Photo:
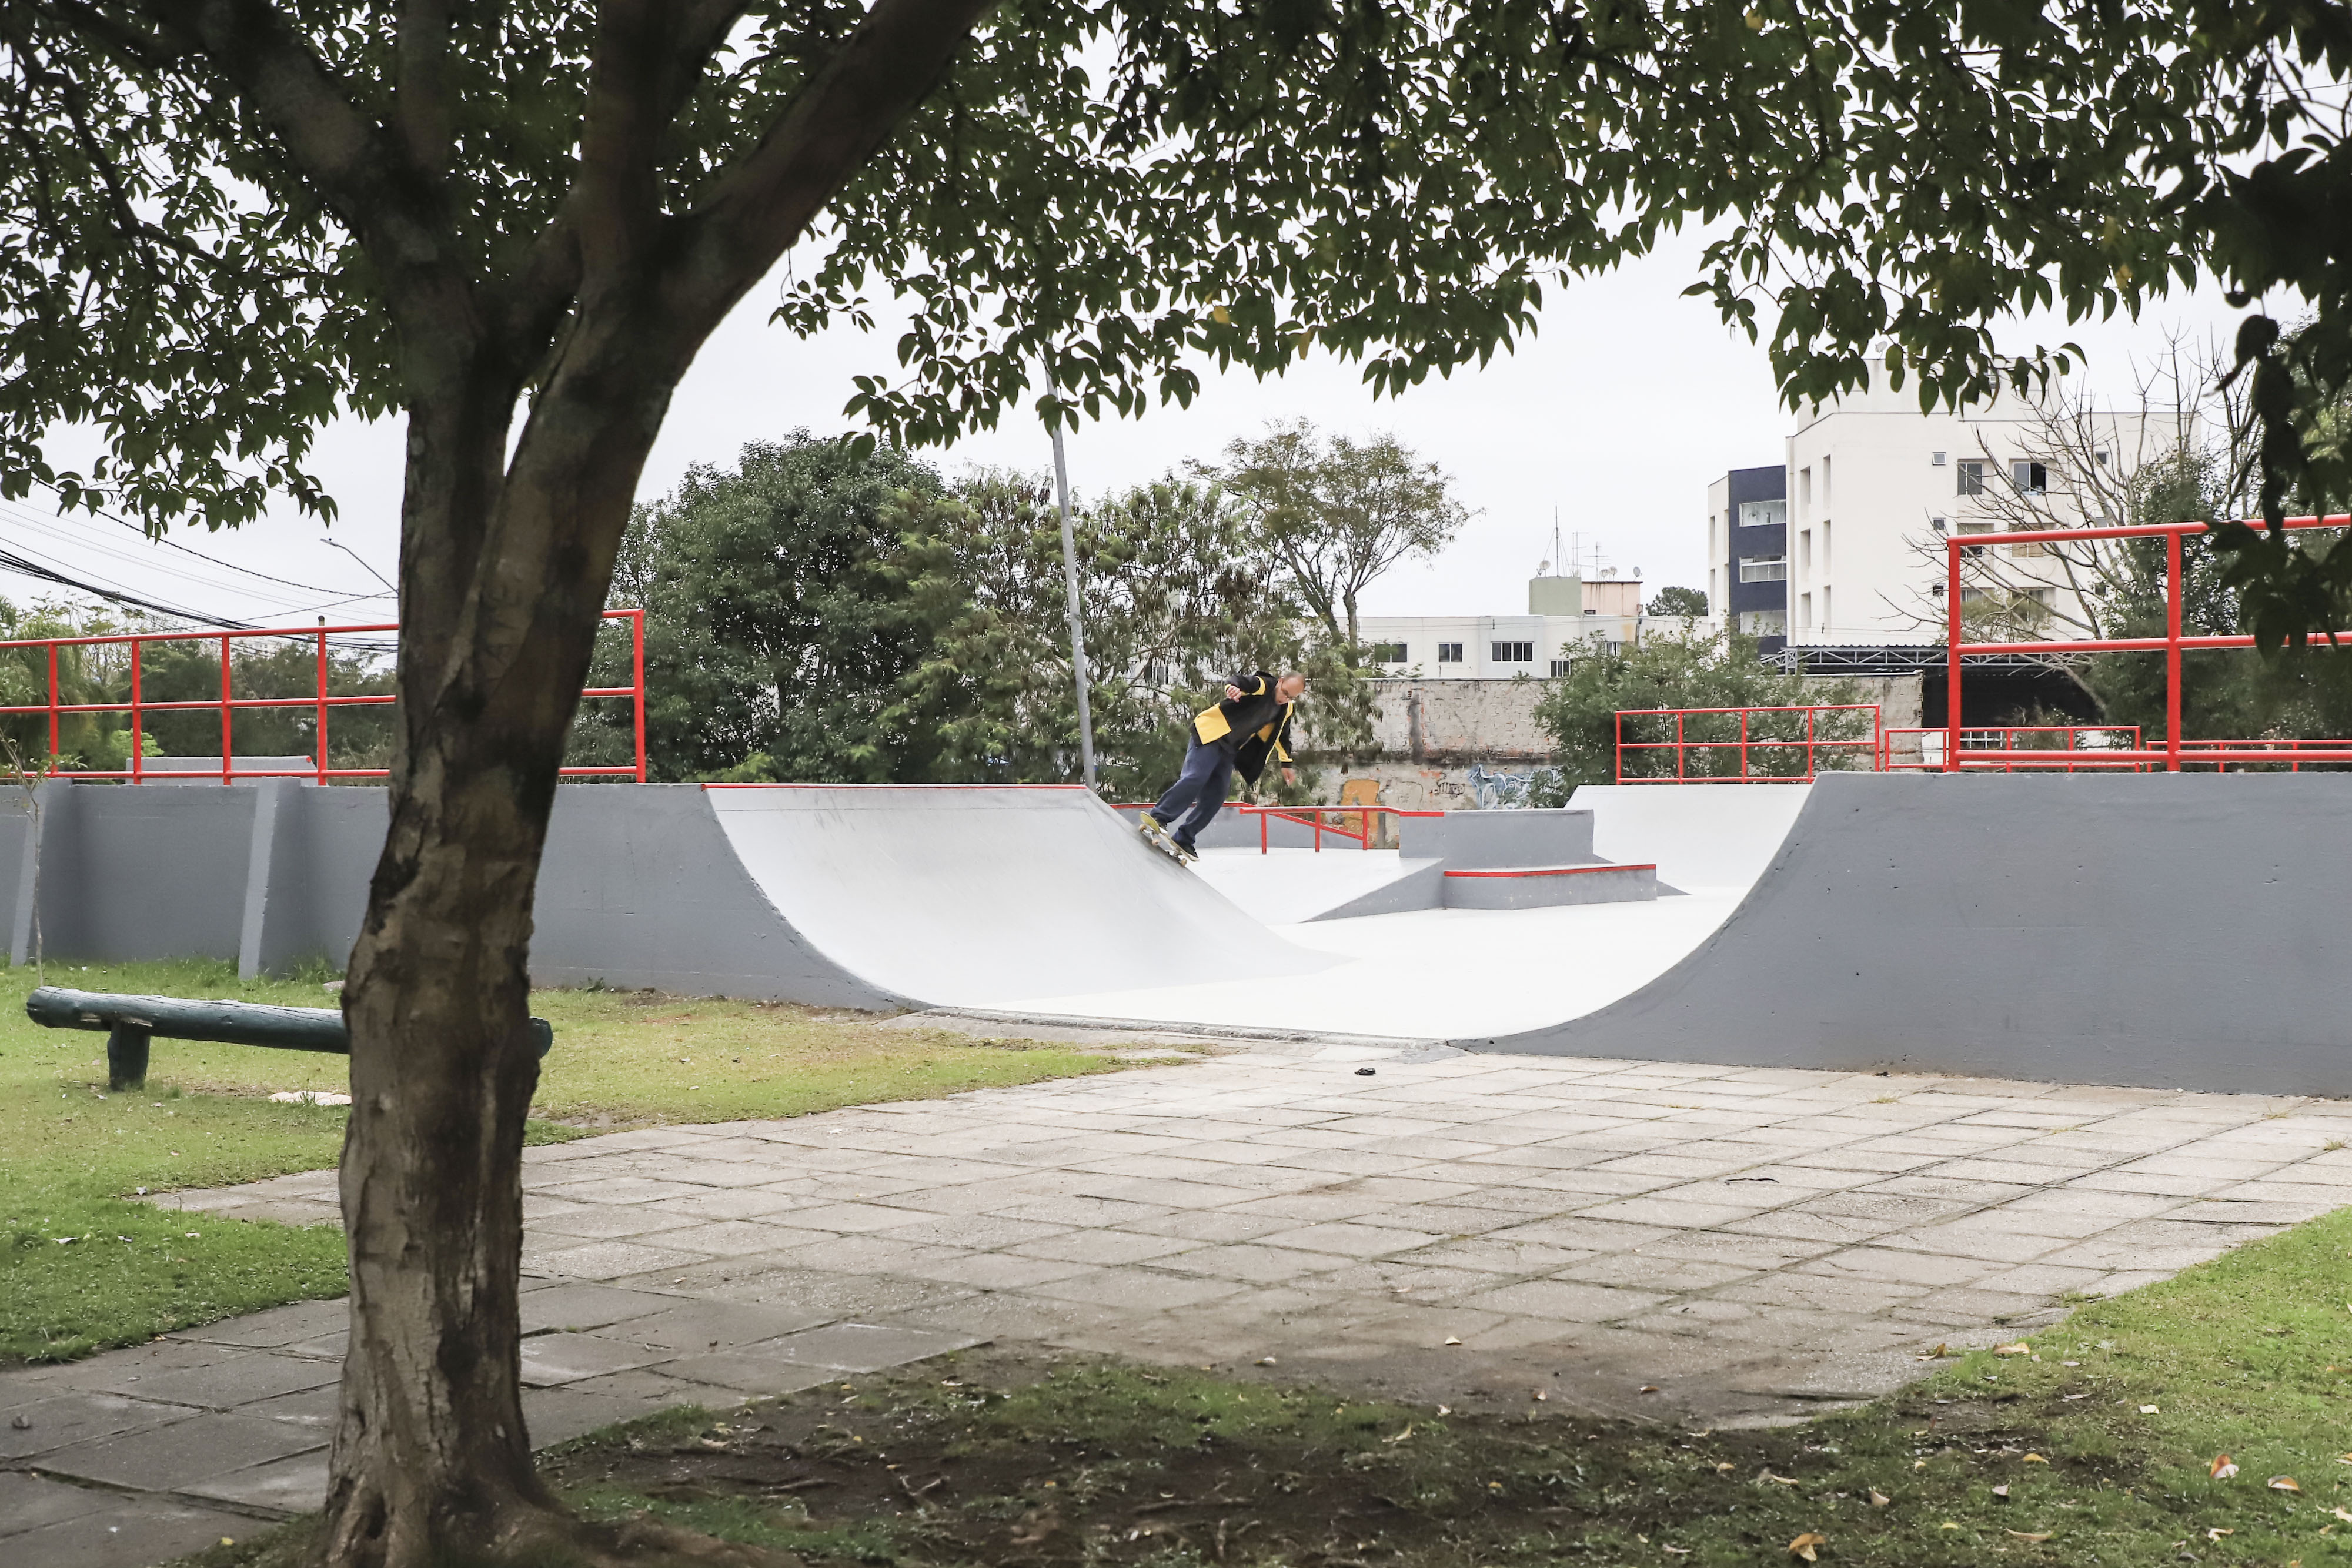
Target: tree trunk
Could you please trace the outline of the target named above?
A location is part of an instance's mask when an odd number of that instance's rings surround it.
[[[542,396],[510,470],[502,476],[508,388],[412,412],[402,567],[401,704],[390,789],[391,824],[345,989],[354,1097],[340,1175],[352,1271],[351,1327],[321,1558],[338,1568],[419,1568],[456,1558],[505,1558],[578,1536],[536,1479],[518,1389],[522,1127],[539,1074],[526,1024],[532,898],[564,742],[585,676],[617,543],[669,383],[649,377],[599,406],[553,389]]]

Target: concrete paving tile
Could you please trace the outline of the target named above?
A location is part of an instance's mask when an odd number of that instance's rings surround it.
[[[1470,1237],[1523,1225],[1534,1218],[1561,1216],[1591,1201],[1589,1195],[1562,1198],[1555,1196],[1542,1207],[1530,1212],[1517,1209],[1466,1206],[1459,1203],[1424,1204],[1403,1208],[1378,1210],[1364,1217],[1365,1221],[1387,1228],[1420,1230],[1436,1237]]]
[[[1489,1233],[1488,1240],[1526,1241],[1562,1248],[1591,1251],[1630,1250],[1673,1233],[1664,1228],[1579,1216],[1569,1216],[1540,1220]]]
[[[877,1233],[875,1238],[917,1245],[946,1245],[978,1250],[991,1250],[1058,1235],[1068,1228],[1037,1221],[979,1216],[967,1216],[935,1219]]]
[[[521,1382],[527,1386],[552,1387],[605,1375],[646,1366],[670,1358],[674,1351],[594,1334],[557,1333],[526,1337],[520,1346]]]
[[[1232,1295],[1246,1288],[1240,1281],[1203,1276],[1184,1276],[1154,1270],[1129,1267],[1100,1269],[1087,1274],[1031,1288],[1024,1294],[1116,1308],[1138,1308],[1149,1311],[1178,1310]]]
[[[1599,1255],[1594,1249],[1559,1246],[1526,1239],[1498,1239],[1490,1236],[1456,1238],[1433,1244],[1394,1260],[1401,1264],[1420,1264],[1508,1276],[1546,1276],[1580,1260]]]
[[[112,1507],[117,1500],[113,1494],[22,1472],[0,1471],[0,1539]]]
[[[176,1332],[170,1338],[210,1344],[261,1349],[278,1348],[346,1327],[349,1309],[347,1297],[328,1301],[301,1302]]]
[[[754,1220],[797,1208],[814,1207],[814,1200],[802,1195],[774,1191],[767,1186],[722,1191],[712,1191],[688,1197],[660,1200],[635,1212],[643,1218],[667,1215],[687,1221]]]
[[[163,1500],[117,1498],[109,1508],[0,1540],[9,1560],[34,1568],[141,1568],[218,1545],[222,1541],[245,1542],[269,1527],[250,1517]]]
[[[574,1170],[563,1182],[544,1186],[537,1190],[577,1202],[603,1205],[646,1203],[661,1198],[693,1197],[706,1189],[694,1185],[633,1176],[588,1176]]]
[[[1972,1260],[2011,1264],[2024,1263],[2044,1256],[2070,1244],[2067,1239],[1996,1228],[1990,1216],[1969,1216],[1946,1224],[1889,1234],[1876,1240],[1881,1249],[1917,1251],[1949,1260]]]
[[[43,1380],[47,1386],[59,1389],[137,1391],[134,1385],[144,1379],[184,1369],[212,1365],[245,1352],[241,1349],[178,1339],[153,1341],[46,1370]]]
[[[1204,1244],[1192,1240],[1109,1229],[1075,1229],[1008,1249],[1009,1254],[1057,1261],[1099,1266],[1139,1262],[1168,1256]]]
[[[2040,1298],[2058,1298],[2072,1292],[2108,1293],[2101,1287],[2111,1276],[2105,1270],[2034,1262],[1985,1275],[1975,1282],[1978,1289]]]
[[[871,1236],[828,1238],[767,1254],[727,1260],[740,1270],[764,1267],[803,1268],[853,1275],[893,1274],[968,1255],[965,1249],[931,1245],[919,1245]]]
[[[1890,1310],[1890,1317],[1948,1328],[1963,1328],[1974,1325],[2010,1325],[2051,1306],[2046,1297],[1963,1288],[1935,1291]]]
[[[772,1305],[720,1301],[674,1301],[663,1310],[606,1326],[597,1337],[680,1354],[695,1354],[734,1347],[821,1325],[835,1314],[784,1304]]]
[[[1610,1151],[1580,1146],[1568,1147],[1553,1143],[1497,1148],[1489,1154],[1473,1156],[1462,1164],[1470,1168],[1486,1167],[1513,1170],[1528,1167],[1559,1169],[1578,1169],[1599,1165],[1613,1157]]]
[[[1074,1195],[1035,1198],[992,1210],[1005,1219],[1027,1221],[1069,1229],[1117,1226],[1165,1216],[1178,1211],[1160,1205]]]
[[[1447,1232],[1436,1229],[1422,1230],[1356,1222],[1340,1222],[1308,1226],[1271,1235],[1265,1239],[1269,1247],[1332,1253],[1349,1258],[1364,1259],[1409,1251],[1444,1239]]]
[[[1773,1205],[1671,1201],[1655,1196],[1614,1201],[1580,1211],[1579,1218],[1614,1221],[1678,1229],[1704,1229],[1750,1217]]]
[[[237,1415],[293,1422],[331,1432],[340,1415],[340,1382],[288,1394],[238,1406]]]
[[[340,1379],[340,1365],[327,1361],[261,1352],[231,1353],[216,1364],[147,1376],[135,1386],[139,1398],[208,1409],[227,1409],[285,1394],[336,1384]]]
[[[1337,1186],[1264,1197],[1235,1206],[1234,1212],[1265,1215],[1288,1220],[1295,1225],[1349,1219],[1394,1207],[1394,1200],[1360,1190],[1362,1183],[1349,1183]],[[1459,1189],[1459,1184],[1423,1184],[1442,1192]]]
[[[656,1371],[664,1376],[725,1390],[747,1397],[771,1397],[807,1388],[838,1376],[837,1369],[741,1350],[711,1352],[662,1364]]]
[[[605,1380],[588,1380],[588,1392],[579,1384],[547,1389],[526,1388],[521,1392],[524,1418],[530,1443],[536,1450],[564,1443],[593,1431],[646,1415],[651,1406],[644,1400],[595,1390],[594,1385]],[[617,1376],[631,1377],[640,1375],[624,1374]]]
[[[535,1246],[526,1239],[524,1266],[554,1277],[587,1281],[608,1281],[702,1262],[704,1254],[618,1240],[587,1242],[575,1246]]]
[[[970,1252],[937,1262],[906,1267],[903,1270],[916,1278],[958,1283],[987,1290],[1019,1289],[1071,1278],[1092,1271],[1098,1265],[1043,1259],[1009,1253]]]
[[[1160,1218],[1119,1225],[1118,1229],[1144,1235],[1206,1243],[1222,1243],[1252,1240],[1294,1227],[1290,1221],[1269,1216],[1254,1216],[1225,1209],[1171,1213]]]
[[[2030,1182],[2011,1182],[1956,1177],[1931,1173],[1899,1176],[1860,1190],[1866,1193],[1945,1200],[1969,1208],[2005,1203],[2064,1178],[2036,1178]]]
[[[588,1331],[688,1304],[679,1295],[596,1284],[563,1282],[525,1291],[520,1301],[522,1333],[530,1335],[552,1330]]]
[[[1497,1283],[1495,1275],[1486,1271],[1429,1264],[1407,1259],[1372,1259],[1308,1280],[1318,1302],[1329,1301],[1346,1310],[1363,1311],[1384,1310],[1390,1298],[1401,1301],[1434,1301],[1470,1292],[1492,1289]]]
[[[42,1470],[143,1490],[180,1490],[199,1480],[321,1447],[323,1435],[296,1423],[262,1420],[238,1415],[210,1414],[160,1427],[89,1441],[40,1456]]]
[[[2238,1189],[2226,1189],[2166,1212],[2166,1219],[2207,1224],[2284,1226],[2294,1224],[2328,1213],[2344,1205],[2342,1199],[2334,1197],[2297,1200],[2242,1200],[2233,1196]]]
[[[1513,1320],[1510,1314],[1472,1307],[1458,1299],[1441,1304],[1403,1306],[1361,1322],[1353,1332],[1355,1338],[1368,1343],[1421,1349],[1447,1349],[1449,1340],[1465,1342]]]
[[[2077,1178],[2065,1184],[2065,1190],[2092,1190],[2130,1195],[2143,1195],[2183,1199],[2234,1185],[2230,1178],[2177,1176],[2105,1168]]]
[[[1167,1208],[1196,1211],[1220,1209],[1265,1196],[1265,1189],[1171,1179],[1151,1180],[1105,1176],[1087,1191],[1089,1196],[1152,1203]]]
[[[2091,1185],[2098,1178],[2092,1176],[2028,1194],[2003,1207],[2006,1212],[2049,1212],[2103,1215],[2126,1219],[2151,1218],[2179,1207],[2181,1200],[2175,1196],[2134,1192],[2119,1192]]]
[[[743,1257],[775,1252],[810,1244],[809,1231],[750,1219],[690,1223],[684,1228],[661,1232],[655,1243],[664,1249],[695,1253],[706,1257]]]
[[[1877,1246],[1857,1246],[1836,1251],[1796,1266],[1796,1271],[1829,1278],[1852,1278],[1938,1288],[1966,1285],[2001,1270],[1998,1265],[1980,1259],[1951,1257]]]
[[[1755,1270],[1778,1268],[1833,1250],[1835,1243],[1722,1231],[1673,1234],[1641,1247],[1640,1255],[1687,1260]]]
[[[1666,1256],[1652,1248],[1638,1251],[1600,1255],[1559,1270],[1555,1277],[1584,1283],[1634,1287],[1670,1292],[1706,1290],[1758,1277],[1758,1270],[1721,1262],[1689,1260]]]
[[[1612,1322],[1639,1315],[1671,1299],[1667,1293],[1620,1289],[1558,1279],[1526,1281],[1460,1299],[1461,1306],[1516,1317],[1534,1317],[1560,1322]]]
[[[150,1402],[111,1394],[60,1389],[37,1398],[0,1407],[0,1458],[25,1458],[108,1437],[151,1429],[192,1417],[188,1407]]]
[[[1346,1266],[1349,1260],[1342,1255],[1256,1243],[1206,1246],[1155,1261],[1154,1268],[1187,1275],[1201,1275],[1260,1283],[1292,1281],[1307,1275],[1335,1270]]]
[[[931,1218],[924,1212],[877,1204],[852,1203],[831,1203],[782,1212],[771,1222],[791,1228],[848,1234],[877,1233]]]
[[[752,1357],[771,1357],[789,1363],[854,1373],[869,1373],[939,1355],[982,1343],[979,1337],[891,1324],[838,1322],[743,1347],[739,1354]]]
[[[229,1472],[180,1489],[189,1496],[290,1514],[316,1512],[325,1502],[329,1479],[329,1454],[323,1448],[312,1451]]]
[[[1844,1272],[1831,1274],[1789,1270],[1755,1276],[1716,1292],[1711,1299],[1769,1307],[1801,1307],[1843,1312],[1874,1312],[1931,1293],[1931,1286],[1863,1277]]]
[[[683,1274],[683,1289],[713,1299],[788,1306],[822,1313],[827,1320],[892,1314],[914,1307],[957,1301],[976,1293],[971,1287],[898,1276],[835,1272],[773,1264],[766,1260],[717,1261]]]

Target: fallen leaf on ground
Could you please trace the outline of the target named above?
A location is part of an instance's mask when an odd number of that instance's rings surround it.
[[[2052,1540],[2053,1532],[2028,1532],[2011,1530],[2005,1532],[2014,1538],[2033,1542],[2041,1542]]]
[[[2352,1511],[2349,1511],[2339,1506],[2332,1509],[2333,1516],[2344,1522],[2352,1522]]]
[[[2299,1493],[2302,1489],[2294,1477],[2282,1475],[2271,1478],[2266,1484],[2271,1490]]]
[[[2152,1415],[2160,1414],[2160,1407],[2154,1404],[2147,1404],[2138,1406],[2138,1413],[2145,1415]]]
[[[1715,1468],[1719,1474],[1728,1474],[1733,1472],[1736,1467],[1732,1462],[1723,1461],[1717,1464]]]
[[[2023,1456],[2021,1463],[2048,1465],[2050,1461],[2039,1453],[2030,1452]]]
[[[1995,1499],[2004,1501],[2008,1500],[2010,1493],[2010,1489],[2007,1484],[1996,1485],[1991,1490],[1991,1494]]]
[[[1826,1536],[1818,1532],[1807,1531],[1796,1537],[1789,1543],[1788,1551],[1790,1555],[1810,1563],[1818,1561],[1816,1549],[1827,1543]]]
[[[1459,1346],[1463,1342],[1456,1336],[1448,1336],[1444,1343],[1446,1346]]]
[[[1889,1506],[1892,1499],[1874,1489],[1869,1492],[1869,1501],[1874,1507],[1884,1508]]]
[[[2007,1356],[2032,1354],[2031,1346],[2022,1341],[2007,1345],[1994,1347],[1992,1354],[2001,1356]]]
[[[1798,1480],[1775,1475],[1767,1468],[1759,1472],[1759,1481],[1768,1481],[1792,1488],[1801,1484]]]
[[[1939,1526],[1939,1530],[1955,1531],[1962,1528],[1958,1523],[1950,1521],[1947,1521]]]
[[[1397,1434],[1381,1439],[1384,1444],[1392,1445],[1400,1444],[1410,1438],[1415,1428],[1413,1423],[1408,1423],[1404,1428]]]
[[[2217,1541],[2234,1534],[2234,1529],[2216,1527],[2208,1530],[2205,1533],[2209,1542]]]
[[[2218,1454],[2209,1466],[2209,1479],[2225,1480],[2232,1478],[2239,1473],[2239,1468],[2227,1453]]]
[[[1641,1386],[1638,1392],[1644,1395],[1656,1393],[1660,1391],[1658,1385],[1650,1385]]]

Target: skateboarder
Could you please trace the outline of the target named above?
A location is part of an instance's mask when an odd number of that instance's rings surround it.
[[[1293,672],[1277,676],[1260,671],[1238,676],[1225,686],[1225,699],[1196,716],[1181,776],[1154,807],[1143,815],[1140,831],[1153,845],[1188,863],[1197,858],[1193,841],[1220,810],[1234,771],[1255,785],[1269,756],[1278,758],[1284,782],[1297,784],[1286,744],[1296,706],[1307,685],[1305,675]]]

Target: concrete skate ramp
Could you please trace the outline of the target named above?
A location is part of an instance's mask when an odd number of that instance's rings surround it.
[[[1495,1051],[1853,1070],[1885,1068],[2030,1079],[2331,1096],[2352,1093],[2352,1009],[2347,1006],[2341,889],[2352,883],[2352,775],[1862,776],[1832,774],[1818,780],[1773,862],[1730,918],[1672,969],[1633,994],[1566,1024],[1457,1044]],[[1716,797],[1738,787],[1689,785],[1671,792]]]
[[[1146,846],[1129,822],[1079,787],[783,786],[709,789],[704,794],[744,870],[787,924],[833,965],[882,991],[934,1005],[987,1006],[1046,992],[1162,986],[1208,978],[1261,979],[1312,973],[1336,961],[1279,939],[1209,885]]]
[[[1625,863],[1655,862],[1661,889],[1748,887],[1758,880],[1780,851],[1812,786],[1801,784],[1581,786],[1574,791],[1570,806],[1593,812],[1593,852],[1602,859]]]

